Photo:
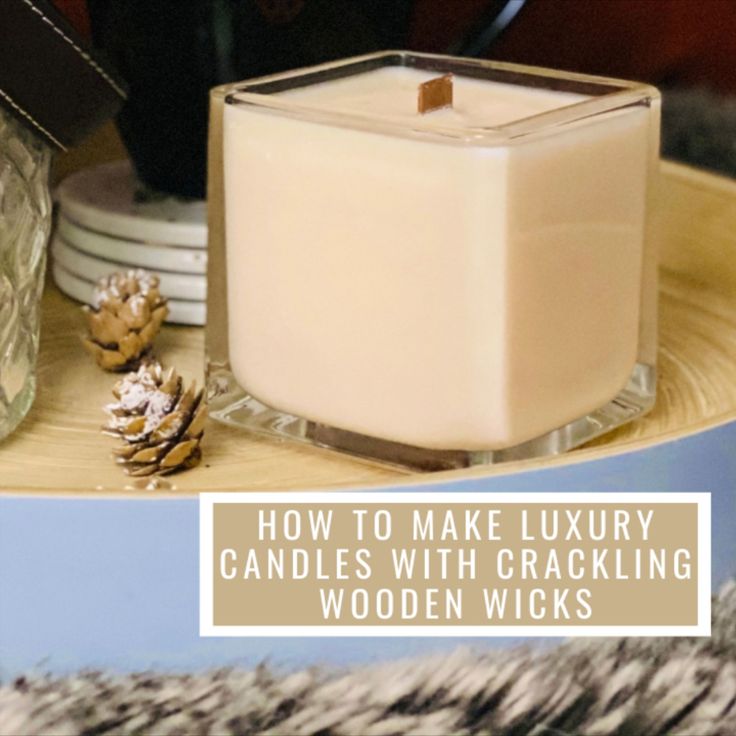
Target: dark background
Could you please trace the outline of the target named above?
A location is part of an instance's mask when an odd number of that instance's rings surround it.
[[[668,156],[726,173],[736,173],[736,0],[527,0],[509,24],[491,43],[475,43],[506,4],[506,0],[124,0],[53,0],[74,25],[107,53],[131,88],[130,98],[118,119],[119,131],[143,181],[152,188],[198,198],[204,194],[208,89],[217,84],[386,48],[402,48],[441,53],[468,53],[494,59],[645,81],[658,85],[664,92],[663,152]]]

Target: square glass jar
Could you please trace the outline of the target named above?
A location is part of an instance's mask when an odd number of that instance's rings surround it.
[[[659,153],[659,93],[643,84],[494,62],[402,52],[383,52],[217,88],[212,91],[209,162],[209,265],[207,343],[208,393],[212,417],[262,433],[340,450],[384,462],[432,471],[564,452],[647,412],[655,400],[657,264],[650,214]],[[417,84],[448,72],[454,75],[455,107],[422,114],[416,111]]]

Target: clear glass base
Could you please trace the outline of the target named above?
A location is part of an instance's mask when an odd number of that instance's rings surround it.
[[[625,388],[610,402],[587,415],[536,438],[512,447],[485,451],[433,450],[397,443],[348,431],[287,414],[264,404],[251,396],[238,385],[228,368],[211,362],[208,366],[208,387],[209,415],[216,420],[273,438],[296,441],[318,447],[340,451],[371,461],[411,470],[429,472],[522,460],[564,453],[647,413],[654,405],[656,393],[656,368],[637,363]]]

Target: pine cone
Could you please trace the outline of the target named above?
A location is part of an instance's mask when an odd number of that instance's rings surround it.
[[[85,347],[95,358],[99,366],[106,370],[117,371],[129,370],[138,366],[142,358],[149,353],[154,339],[168,313],[167,301],[159,294],[159,278],[140,269],[112,274],[99,280],[94,291],[92,307],[85,307],[90,335],[82,339]]]
[[[185,391],[182,379],[173,368],[165,372],[158,363],[148,363],[119,380],[112,391],[117,400],[104,408],[110,418],[103,431],[108,434],[122,438],[126,444],[113,451],[117,461],[130,476],[147,476],[156,473],[163,475],[196,466],[201,458],[200,442],[203,435],[207,412],[202,389],[197,391],[194,381]]]

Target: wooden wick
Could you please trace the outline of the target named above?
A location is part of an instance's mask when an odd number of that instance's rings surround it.
[[[418,113],[423,114],[448,107],[453,107],[453,73],[447,73],[445,75],[431,79],[419,85],[418,92]]]

